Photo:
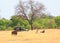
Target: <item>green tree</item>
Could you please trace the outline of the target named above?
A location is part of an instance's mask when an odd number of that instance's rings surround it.
[[[30,27],[30,26],[27,20],[21,18],[16,15],[15,15],[11,17],[12,24],[10,25],[13,27],[18,26],[22,27],[26,29],[29,29]]]
[[[4,18],[3,18],[1,19],[0,20],[0,30],[4,30],[7,29],[9,21],[10,20],[8,20]]]

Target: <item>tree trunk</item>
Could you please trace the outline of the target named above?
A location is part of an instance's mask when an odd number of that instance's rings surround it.
[[[31,30],[33,30],[33,25],[31,23]]]
[[[29,23],[31,27],[31,30],[33,30],[33,24],[31,20]]]

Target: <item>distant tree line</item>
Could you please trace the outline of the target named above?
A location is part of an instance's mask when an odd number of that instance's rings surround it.
[[[33,24],[33,29],[60,29],[60,16],[55,17],[51,18],[49,16],[45,16],[47,17],[36,18],[33,23],[32,26]],[[10,20],[8,20],[4,18],[0,19],[0,30],[14,30],[12,29],[16,26],[22,27],[26,29],[31,29],[31,28],[28,21],[22,18],[17,17],[19,16],[13,15],[15,16],[12,16]],[[11,19],[12,19],[12,20],[11,21]]]

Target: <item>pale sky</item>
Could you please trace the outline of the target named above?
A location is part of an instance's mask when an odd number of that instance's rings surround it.
[[[14,16],[14,10],[16,5],[18,4],[19,0],[0,0],[0,17],[5,17],[3,18],[9,19],[13,14]],[[59,3],[60,5],[60,0],[37,0],[44,4],[48,12],[49,12],[53,15],[55,16],[59,16],[60,14],[60,7]]]

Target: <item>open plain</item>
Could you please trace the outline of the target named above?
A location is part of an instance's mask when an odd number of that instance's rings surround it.
[[[12,35],[11,32],[13,31],[0,31],[0,43],[60,43],[60,29],[45,29],[45,33],[40,33],[40,32],[42,29],[37,32],[39,33],[36,33],[36,30],[30,31],[32,30],[19,32],[18,33],[17,35]]]

